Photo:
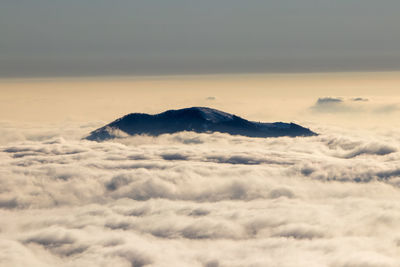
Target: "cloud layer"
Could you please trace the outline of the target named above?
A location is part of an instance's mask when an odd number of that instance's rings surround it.
[[[386,101],[381,103],[378,101],[371,100],[367,98],[361,97],[348,98],[336,97],[320,97],[311,108],[311,111],[321,113],[363,113],[371,115],[376,114],[392,114],[400,110],[398,103],[391,103]]]
[[[142,136],[101,143],[64,138],[56,134],[30,136],[6,140],[0,151],[0,266],[179,266],[311,266],[345,267],[370,266],[397,266],[400,261],[400,202],[399,133],[391,131],[383,134],[327,129],[320,129],[321,136],[305,138],[277,138],[269,139],[238,137],[221,134],[204,134],[184,133],[161,136],[157,138]]]

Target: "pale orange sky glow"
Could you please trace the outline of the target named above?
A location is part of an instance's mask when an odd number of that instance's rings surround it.
[[[0,81],[0,120],[22,122],[54,122],[73,121],[82,122],[101,121],[106,122],[132,112],[158,113],[166,110],[194,106],[207,106],[231,112],[253,120],[313,122],[319,123],[328,122],[344,124],[348,121],[351,125],[355,115],[359,119],[358,123],[382,123],[383,112],[387,122],[393,123],[391,116],[396,114],[400,96],[400,72],[381,72],[379,73],[322,73],[300,74],[259,74],[184,76],[74,78],[24,79],[4,79]],[[321,115],[309,109],[320,97],[339,97],[343,99],[362,98],[369,99],[368,103],[355,103],[356,108],[361,107],[357,112],[328,112]]]

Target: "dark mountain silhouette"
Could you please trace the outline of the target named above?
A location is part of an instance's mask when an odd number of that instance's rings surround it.
[[[214,109],[203,107],[193,107],[177,110],[169,110],[160,114],[152,115],[140,113],[132,113],[118,119],[113,122],[90,133],[85,139],[96,141],[101,141],[117,137],[120,132],[124,133],[128,135],[138,135],[143,134],[153,136],[157,136],[162,134],[173,133],[184,131],[193,131],[199,133],[215,132],[226,133],[233,135],[240,135],[250,137],[273,137],[288,136],[292,137],[301,136],[312,136],[317,134],[308,129],[293,123],[286,123],[280,122],[270,123],[252,122],[232,114],[227,113]]]

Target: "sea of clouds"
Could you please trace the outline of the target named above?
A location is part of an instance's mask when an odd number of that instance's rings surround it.
[[[19,129],[3,124],[0,135],[0,266],[61,266],[194,266],[215,267],[224,266],[373,267],[400,266],[400,131],[367,131],[314,127],[320,136],[301,138],[249,138],[224,134],[199,134],[187,132],[157,137],[140,136],[100,143],[79,139],[94,126],[88,125],[74,128]]]

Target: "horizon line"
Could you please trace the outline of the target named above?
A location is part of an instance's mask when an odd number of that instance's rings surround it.
[[[400,73],[400,68],[395,70],[366,70],[330,71],[308,71],[286,72],[226,72],[204,73],[198,73],[166,74],[143,74],[139,75],[129,74],[123,74],[115,75],[109,74],[87,75],[76,75],[54,76],[7,76],[9,77],[0,76],[0,82],[15,81],[45,81],[68,80],[72,81],[77,80],[90,80],[94,79],[115,80],[119,80],[121,79],[128,80],[156,79],[183,78],[221,77],[240,76],[292,76],[324,75],[337,74],[341,75],[350,74],[381,74]]]

